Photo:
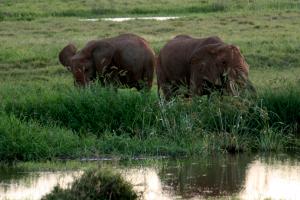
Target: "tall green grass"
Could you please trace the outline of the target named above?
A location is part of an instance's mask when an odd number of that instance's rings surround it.
[[[91,154],[86,147],[92,146],[94,137],[86,136],[83,138],[79,138],[78,135],[74,135],[71,131],[59,128],[49,124],[46,126],[41,126],[40,124],[31,121],[27,122],[23,122],[12,115],[1,113],[0,116],[0,161],[7,161],[11,162],[19,160],[27,161],[32,160],[48,160],[54,158],[76,158],[80,155],[82,156]]]
[[[15,94],[4,97],[2,105],[5,112],[13,114],[24,120],[37,120],[42,123],[54,123],[60,126],[66,127],[78,132],[84,131],[93,133],[98,136],[107,131],[118,134],[126,134],[142,137],[144,132],[151,132],[153,127],[159,132],[170,131],[174,126],[176,131],[180,131],[180,127],[186,128],[196,126],[212,131],[228,131],[237,128],[240,132],[244,126],[247,132],[255,131],[254,128],[261,129],[266,126],[271,126],[277,123],[283,123],[287,125],[292,125],[299,122],[299,107],[300,101],[299,96],[300,92],[298,87],[295,86],[287,89],[279,89],[276,91],[262,91],[258,99],[255,100],[231,97],[224,97],[220,98],[217,94],[208,100],[206,97],[199,97],[188,101],[181,99],[175,99],[170,102],[159,102],[155,93],[144,94],[133,90],[120,90],[117,92],[110,88],[102,88],[96,84],[84,89],[78,89],[71,86],[67,87],[64,85],[54,85],[53,88],[37,86],[28,88],[22,86],[6,89]]]
[[[262,105],[267,108],[269,112],[270,120],[275,123],[277,122],[280,123],[282,122],[286,124],[294,124],[296,129],[296,130],[300,131],[299,127],[300,121],[300,91],[299,87],[291,87],[290,85],[290,88],[278,88],[271,91],[267,89],[266,88],[264,92],[261,101]]]
[[[83,89],[78,89],[61,85],[55,85],[51,88],[33,84],[29,87],[15,87],[7,89],[15,95],[9,95],[3,98],[2,105],[3,112],[11,116],[15,116],[10,124],[20,123],[16,127],[22,127],[20,134],[26,137],[15,143],[21,146],[18,150],[5,150],[2,158],[26,160],[34,159],[35,153],[37,159],[42,159],[44,153],[45,158],[54,157],[65,157],[94,156],[112,154],[124,156],[151,155],[193,155],[205,152],[216,151],[275,151],[292,149],[299,150],[299,143],[296,128],[299,122],[299,89],[295,87],[289,89],[285,94],[278,98],[275,92],[271,94],[266,92],[259,94],[259,98],[254,100],[234,97],[220,97],[217,93],[209,99],[205,97],[200,97],[190,100],[178,98],[168,102],[159,102],[155,93],[145,94],[136,91],[124,90],[115,91],[109,88],[102,88],[97,85],[93,85],[89,88]],[[46,145],[43,151],[54,148],[51,136],[51,132],[58,132],[55,142],[60,142],[60,148],[46,153],[32,150],[31,145]],[[5,121],[2,126],[6,132],[2,145],[3,150],[6,145],[13,149],[13,140],[8,139],[10,128],[5,126]],[[37,131],[20,124],[24,123],[29,124],[35,121],[46,126],[40,130],[42,135],[36,135]],[[37,138],[35,142],[26,147],[33,133]],[[18,156],[18,151],[33,158]],[[65,142],[69,145],[64,146],[64,137],[73,142]],[[4,154],[10,151],[14,152],[11,157]],[[84,148],[80,142],[87,143]],[[33,152],[27,153],[23,148]],[[69,129],[74,131],[65,131]],[[292,113],[288,114],[284,111]],[[18,134],[14,139],[18,138]]]

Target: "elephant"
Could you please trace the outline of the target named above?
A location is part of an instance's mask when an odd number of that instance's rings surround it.
[[[214,91],[220,91],[222,95],[225,92],[234,95],[238,95],[239,91],[238,88],[248,88],[255,93],[255,89],[250,81],[248,77],[249,67],[240,51],[238,47],[234,45],[224,43],[219,37],[215,36],[204,38],[194,38],[188,35],[179,35],[166,43],[161,50],[158,56],[157,66],[156,75],[157,73],[158,94],[159,96],[161,88],[166,99],[169,99],[177,94],[184,93],[185,96],[205,95],[209,95]],[[185,92],[180,92],[180,86],[184,86],[186,88]]]
[[[149,91],[152,85],[155,62],[156,62],[154,52],[150,47],[146,40],[134,34],[121,34],[121,35],[114,37],[98,40],[93,40],[87,43],[81,50],[77,51],[76,47],[71,43],[64,47],[59,54],[59,61],[64,66],[73,74],[74,80],[74,84],[80,86],[85,86],[97,78],[103,85],[111,84],[115,86],[124,85],[131,88],[135,87],[138,90],[145,89]]]

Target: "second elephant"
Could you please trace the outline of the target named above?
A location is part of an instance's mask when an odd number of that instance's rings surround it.
[[[139,90],[143,88],[150,89],[152,85],[155,62],[155,58],[154,53],[145,39],[133,34],[123,34],[116,37],[99,40],[95,40],[88,42],[84,48],[78,51],[74,45],[70,44],[63,48],[59,54],[59,61],[72,72],[76,85],[86,86],[91,81],[97,78],[104,84],[119,84],[137,88]]]
[[[241,53],[238,47],[224,43],[220,38],[216,37],[201,38],[201,39],[191,37],[187,35],[178,35],[167,43],[161,50],[158,59],[157,74],[158,90],[161,88],[167,100],[178,93],[182,93],[179,86],[183,86],[188,89],[183,93],[188,96],[193,95],[204,95],[209,94],[214,90],[218,90],[222,92],[227,91],[229,94],[238,95],[238,88],[245,88],[249,86],[250,90],[255,90],[248,78],[249,67]]]

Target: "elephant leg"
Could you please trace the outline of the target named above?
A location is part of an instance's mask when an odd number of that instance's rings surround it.
[[[181,92],[179,90],[180,88],[178,84],[172,84],[171,87],[171,92],[173,97],[179,95],[180,95]]]
[[[127,77],[126,76],[126,81],[124,78],[123,84],[127,85],[130,88],[135,88],[139,91],[140,91],[146,87],[144,87],[145,85],[144,80],[142,80],[142,78],[139,74],[129,73]]]
[[[162,85],[161,83],[161,88],[167,101],[169,101],[172,97],[176,96],[176,94],[179,88],[178,85],[170,83],[163,83]]]
[[[142,80],[138,81],[134,82],[134,83],[132,87],[134,87],[139,91],[144,90],[142,91],[149,92],[151,88],[151,85],[149,88],[149,86],[145,80]]]
[[[162,85],[161,83],[161,88],[162,90],[166,100],[169,100],[171,97],[171,89],[169,88],[171,88],[169,84],[165,83],[163,83]]]
[[[144,83],[144,85],[147,90],[150,91],[152,86],[153,78],[154,68],[153,66],[155,65],[151,62],[150,66],[147,66],[144,73],[144,79],[143,77]]]
[[[190,83],[190,91],[192,92],[190,92],[192,96],[197,95],[202,96],[200,95],[204,95],[204,90],[205,92],[204,85],[204,81],[201,79],[200,78],[195,80],[195,78],[191,80]]]
[[[139,82],[137,87],[136,87],[138,91],[142,91],[148,93],[151,91],[151,86],[149,86],[148,82]]]
[[[140,91],[145,88],[142,86],[144,85],[143,81],[138,81],[134,82],[131,86],[131,87],[135,87],[138,91]]]
[[[135,87],[139,90],[143,90],[142,89],[147,92],[149,92],[151,90],[153,79],[154,67],[153,69],[152,63],[150,66],[149,63],[144,64],[144,66],[140,75],[135,77],[135,80],[138,80],[138,87]]]
[[[98,75],[98,82],[101,86],[105,86],[105,81],[103,76],[102,75]]]
[[[150,92],[151,91],[152,83],[152,79],[150,80],[146,78],[147,79],[145,79],[142,81],[140,83],[141,87],[140,85],[141,89],[142,89],[147,92]]]

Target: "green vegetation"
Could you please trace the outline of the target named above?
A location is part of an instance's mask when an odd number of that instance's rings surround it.
[[[46,128],[41,127],[35,123],[23,123],[11,115],[0,115],[0,140],[1,138],[0,147],[0,155],[1,159],[12,161],[15,160],[34,160],[39,158],[50,159],[54,157],[78,155],[78,151],[79,145],[82,145],[80,139],[70,131],[65,130],[53,127],[51,125]]]
[[[26,88],[15,87],[11,88],[7,87],[17,101],[8,96],[2,103],[5,113],[10,113],[11,117],[4,116],[1,125],[2,136],[0,146],[3,160],[26,160],[47,159],[55,157],[72,158],[84,156],[111,155],[123,154],[123,156],[154,155],[196,155],[204,152],[221,151],[281,150],[290,149],[297,150],[299,144],[295,134],[299,118],[299,88],[290,88],[282,97],[280,93],[264,92],[260,95],[261,99],[254,101],[238,98],[224,97],[221,101],[217,94],[208,101],[206,97],[196,98],[192,101],[187,101],[183,99],[176,99],[164,105],[160,105],[154,92],[150,94],[141,94],[136,91],[120,90],[117,94],[113,90],[100,88],[97,84],[84,90],[79,90],[71,86],[62,86],[58,84],[51,89],[43,86],[26,85]],[[289,115],[282,111],[282,108],[289,111]],[[4,93],[9,93],[2,89]]]
[[[1,1],[0,10],[0,39],[0,160],[8,161],[23,160],[49,160],[59,158],[98,157],[103,155],[126,157],[146,155],[196,155],[210,152],[263,151],[299,151],[300,146],[299,133],[300,109],[300,42],[299,2],[290,0],[282,1],[210,1],[198,1],[194,0],[180,1],[112,1],[54,1],[50,4],[45,1]],[[68,42],[73,42],[80,48],[91,39],[107,37],[127,32],[129,30],[147,39],[157,53],[166,41],[178,34],[184,33],[199,37],[218,35],[227,42],[239,45],[250,67],[250,77],[257,89],[259,96],[255,99],[228,97],[220,98],[217,93],[209,100],[205,97],[198,97],[191,100],[179,98],[167,103],[160,103],[157,98],[155,85],[150,94],[140,94],[136,90],[120,89],[117,93],[109,88],[101,88],[97,83],[86,89],[74,88],[71,74],[58,63],[57,54]],[[185,17],[167,21],[141,20],[118,22],[103,21],[91,22],[78,21],[82,18],[110,16],[130,16],[132,15],[177,15]]]
[[[58,186],[55,187],[53,191],[42,198],[42,200],[48,200],[67,199],[71,200],[84,199],[93,200],[100,199],[123,200],[134,200],[138,198],[138,195],[134,192],[131,184],[127,182],[122,178],[120,174],[115,173],[107,169],[100,169],[96,170],[90,170],[86,172],[77,180],[72,183],[71,187],[67,189],[63,189]]]
[[[262,0],[256,1],[230,0],[226,1],[218,0],[156,0],[151,1],[135,0],[126,1],[118,0],[103,0],[99,1],[95,0],[84,0],[80,1],[72,0],[63,1],[57,0],[52,0],[50,4],[46,1],[29,0],[25,2],[21,0],[17,0],[13,2],[7,0],[3,0],[1,3],[0,12],[2,20],[33,20],[37,18],[54,16],[55,17],[91,17],[114,16],[146,15],[168,15],[173,14],[180,15],[204,13],[216,12],[249,11],[283,10],[291,10],[296,11],[300,9],[300,3],[296,0]]]

